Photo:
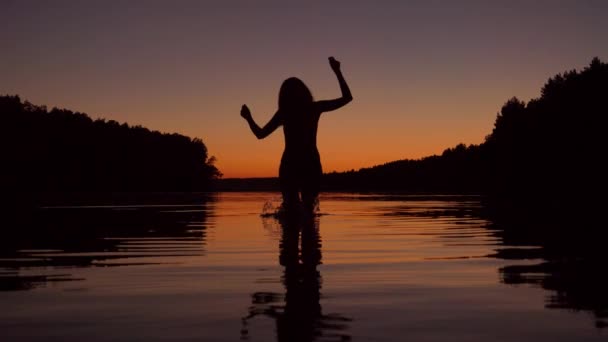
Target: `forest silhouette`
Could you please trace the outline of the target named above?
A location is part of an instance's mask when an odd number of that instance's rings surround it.
[[[461,144],[447,149],[439,156],[435,155],[416,160],[401,160],[355,171],[326,174],[325,189],[333,189],[433,191],[482,192],[511,197],[526,193],[526,197],[549,193],[564,192],[575,194],[594,187],[603,176],[601,156],[605,150],[606,142],[602,136],[604,117],[608,112],[608,101],[605,95],[608,84],[608,65],[596,58],[582,71],[573,70],[551,77],[542,88],[540,97],[526,103],[514,97],[508,100],[497,115],[493,130],[481,144],[468,146]]]
[[[111,120],[99,119],[93,120],[86,114],[63,109],[54,108],[49,111],[45,106],[38,106],[23,101],[17,96],[0,96],[0,111],[3,121],[3,164],[1,181],[4,189],[9,189],[16,193],[107,192],[200,191],[209,190],[210,180],[222,175],[214,165],[214,158],[208,156],[207,148],[201,139],[149,130],[141,126],[131,126]]]

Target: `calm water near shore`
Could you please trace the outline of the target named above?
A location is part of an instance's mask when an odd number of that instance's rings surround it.
[[[185,204],[56,206],[41,209],[36,220],[0,244],[0,341],[169,341],[349,341],[607,341],[608,300],[603,285],[594,276],[602,262],[551,253],[539,241],[512,237],[481,215],[480,199],[474,196],[430,196],[327,194],[321,197],[320,215],[314,218],[280,219],[260,216],[267,200],[278,206],[278,193],[222,193],[210,196],[208,200]]]

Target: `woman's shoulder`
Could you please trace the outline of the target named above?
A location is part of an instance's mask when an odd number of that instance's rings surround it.
[[[314,114],[319,115],[323,112],[323,105],[324,107],[323,101],[314,101],[312,105],[312,106],[311,110]]]

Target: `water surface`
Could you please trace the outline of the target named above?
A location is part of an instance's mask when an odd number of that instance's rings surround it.
[[[537,240],[516,239],[485,218],[478,196],[431,196],[328,194],[321,197],[321,215],[314,218],[282,219],[261,216],[263,205],[270,200],[279,201],[276,193],[223,193],[186,204],[169,203],[46,207],[37,212],[0,244],[0,330],[5,341],[131,341],[135,340],[226,341],[248,340],[253,341],[407,341],[604,341],[608,303],[598,270],[579,258],[548,253],[547,247]]]

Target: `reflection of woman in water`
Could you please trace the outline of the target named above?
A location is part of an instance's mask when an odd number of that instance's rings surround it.
[[[300,202],[300,197],[307,211],[312,211],[320,189],[320,180],[322,173],[319,153],[316,144],[316,140],[318,123],[321,113],[337,109],[352,101],[352,96],[340,69],[340,62],[330,56],[329,61],[331,67],[338,79],[343,97],[332,100],[314,101],[311,92],[300,79],[293,77],[284,81],[279,92],[278,110],[271,119],[263,128],[259,127],[253,119],[249,109],[246,105],[242,105],[241,116],[246,119],[254,135],[259,139],[263,139],[282,125],[285,139],[285,146],[279,171],[280,185],[283,198],[283,208],[290,208]]]
[[[310,216],[303,218],[291,216],[280,217],[276,222],[272,217],[264,219],[263,224],[270,227],[278,222],[280,226],[279,261],[284,268],[281,280],[285,290],[284,294],[273,292],[260,291],[252,294],[252,302],[247,315],[242,320],[241,339],[245,340],[249,338],[252,320],[258,316],[274,318],[276,325],[276,334],[278,342],[308,342],[320,340],[327,341],[347,341],[351,339],[348,333],[350,318],[338,313],[323,313],[321,302],[322,277],[318,267],[322,262],[320,227],[320,217]]]

